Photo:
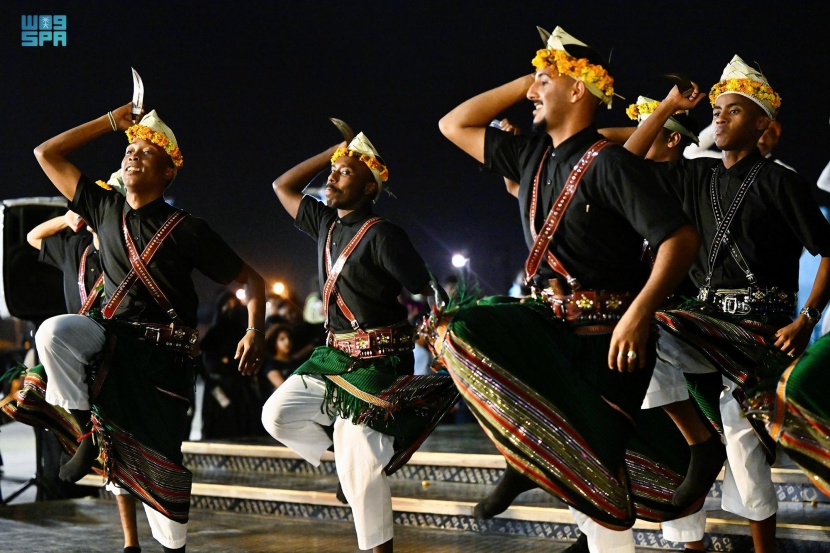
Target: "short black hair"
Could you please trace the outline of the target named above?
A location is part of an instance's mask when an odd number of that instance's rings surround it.
[[[684,113],[677,114],[670,116],[674,119],[687,130],[696,136],[698,136],[701,129],[699,124],[695,117],[688,113],[684,112]],[[691,138],[685,135],[681,134],[681,142],[680,146],[684,148],[692,142]]]

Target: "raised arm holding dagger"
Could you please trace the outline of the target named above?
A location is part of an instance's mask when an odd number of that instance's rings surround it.
[[[61,468],[61,478],[77,482],[99,457],[108,477],[143,501],[154,536],[168,551],[185,551],[191,473],[182,466],[181,441],[185,433],[188,391],[194,383],[192,356],[197,338],[195,330],[198,300],[191,276],[193,268],[222,285],[236,281],[245,286],[248,297],[249,329],[237,348],[240,372],[254,374],[263,361],[264,281],[203,221],[165,203],[163,194],[184,162],[174,134],[154,110],[143,116],[143,84],[135,69],[133,102],[45,141],[34,152],[45,173],[78,213],[99,232],[107,305],[93,316],[65,315],[46,320],[37,333],[37,348],[48,376],[46,401],[67,409],[84,432],[76,455]],[[124,130],[130,142],[121,163],[120,178],[126,189],[125,197],[87,178],[67,159],[72,152],[103,134]]]

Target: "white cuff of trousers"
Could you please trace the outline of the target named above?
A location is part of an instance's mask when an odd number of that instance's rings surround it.
[[[643,409],[655,408],[674,403],[687,400],[689,396],[686,380],[681,370],[678,369],[661,360],[658,353],[658,360],[655,365],[649,385],[641,407]]]
[[[394,532],[391,493],[384,469],[394,453],[394,440],[391,436],[383,434],[364,425],[355,425],[349,419],[337,418],[334,428],[334,452],[338,476],[345,496],[351,506],[359,548],[364,551],[387,542],[393,538]]]
[[[662,534],[665,540],[676,543],[688,543],[702,540],[704,538],[706,519],[706,511],[702,509],[701,510],[681,518],[661,523]]]
[[[164,546],[170,549],[178,549],[185,546],[187,541],[187,523],[179,523],[171,520],[144,503],[144,508],[154,539]]]
[[[581,532],[587,536],[589,551],[592,553],[635,553],[633,533],[631,529],[620,531],[612,530],[601,525],[586,515],[577,510],[572,507],[568,507]]]
[[[763,447],[739,404],[732,395],[732,390],[736,385],[724,377],[723,382],[728,389],[721,394],[720,408],[726,442],[727,460],[722,488],[722,506],[724,510],[754,521],[765,520],[777,512],[778,502],[771,476],[771,467],[767,462]]]

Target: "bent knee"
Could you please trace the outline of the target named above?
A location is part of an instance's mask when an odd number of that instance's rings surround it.
[[[277,439],[281,428],[288,422],[285,411],[282,406],[276,393],[273,393],[265,403],[262,410],[261,419],[263,426],[271,436]]]

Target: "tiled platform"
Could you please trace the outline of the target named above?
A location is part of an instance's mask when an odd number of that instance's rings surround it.
[[[569,512],[561,502],[538,490],[523,494],[508,511],[490,521],[478,521],[471,515],[475,503],[485,496],[501,475],[505,462],[477,425],[440,426],[408,464],[390,479],[396,525],[455,532],[479,536],[513,536],[517,539],[543,539],[560,546],[577,537],[578,531]],[[352,519],[350,509],[335,499],[336,477],[332,454],[327,452],[319,468],[307,464],[290,451],[269,440],[249,440],[244,443],[217,443],[193,442],[184,444],[185,462],[194,472],[193,507],[199,509],[317,520],[326,524],[347,523]],[[781,504],[777,535],[780,552],[830,551],[830,499],[819,493],[802,472],[785,461],[773,471]],[[712,490],[706,506],[709,513],[706,541],[712,551],[748,551],[752,546],[746,521],[720,510],[720,482]],[[638,520],[633,530],[637,546],[666,550],[682,549],[679,545],[664,541],[658,524]]]
[[[188,442],[184,444],[185,462],[194,472],[192,528],[193,546],[189,551],[349,551],[355,548],[350,509],[337,501],[334,493],[337,483],[332,454],[328,453],[319,467],[310,466],[287,449],[267,438],[227,443]],[[478,521],[471,515],[474,504],[486,495],[501,475],[505,463],[477,425],[440,426],[408,464],[391,478],[397,551],[477,551],[561,551],[579,534],[568,511],[561,502],[538,490],[523,494],[508,511],[490,521]],[[819,493],[804,474],[785,459],[775,467],[773,476],[780,501],[777,535],[779,553],[830,552],[830,499]],[[750,551],[751,543],[746,522],[720,510],[720,482],[713,487],[706,505],[709,514],[706,539],[711,551]],[[681,546],[664,541],[658,524],[638,521],[633,530],[638,551],[678,551]],[[114,504],[100,501],[73,502],[67,511],[102,513],[88,518],[83,514],[84,528],[106,528],[118,536],[117,518],[112,528],[95,517],[114,515]],[[298,549],[290,543],[306,545],[306,534],[313,534],[315,539],[331,535],[331,545]],[[207,534],[234,544],[230,549],[202,549]],[[23,525],[28,512],[15,508],[0,509],[0,519],[18,519]],[[237,520],[246,535],[234,531],[234,522],[225,529],[222,521]],[[86,484],[100,487],[101,477],[87,477]],[[277,532],[286,539],[264,545]],[[211,530],[202,529],[204,521],[218,526]]]
[[[331,521],[324,524],[309,519],[280,517],[249,514],[244,515],[196,508],[192,513],[189,531],[188,553],[311,553],[341,553],[358,551],[352,523]],[[1,551],[103,553],[120,552],[123,545],[115,505],[112,501],[82,499],[78,500],[20,504],[0,509]],[[463,551],[479,553],[556,553],[565,549],[569,543],[526,537],[481,535],[458,532],[449,532],[403,525],[396,528],[395,553],[457,553]],[[162,551],[160,545],[152,539],[145,517],[139,515],[139,535],[144,552]]]

